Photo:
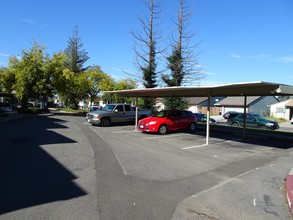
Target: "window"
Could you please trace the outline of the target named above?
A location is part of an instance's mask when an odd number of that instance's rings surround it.
[[[188,117],[189,115],[187,111],[181,111],[180,114],[181,112],[180,116],[183,117]]]
[[[277,107],[276,109],[276,113],[285,113],[285,108]]]
[[[125,111],[131,111],[131,107],[128,105],[123,106],[125,107]],[[135,112],[135,107],[134,110]]]
[[[119,112],[123,112],[124,110],[123,109],[123,105],[118,105],[115,110],[117,110]]]
[[[255,120],[255,117],[252,115],[247,115],[247,119],[249,120],[253,120],[251,121]]]

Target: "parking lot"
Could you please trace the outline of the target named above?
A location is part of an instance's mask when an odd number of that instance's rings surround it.
[[[162,135],[142,133],[134,131],[134,125],[116,125],[108,127],[93,126],[80,117],[59,115],[50,115],[42,117],[27,118],[2,124],[2,141],[7,144],[2,146],[2,163],[5,168],[2,184],[3,194],[1,219],[34,219],[30,216],[55,216],[51,218],[93,219],[236,219],[274,219],[289,219],[288,205],[283,190],[286,176],[292,167],[292,141],[284,140],[270,140],[261,138],[241,140],[241,136],[230,133],[211,130],[210,144],[206,146],[205,130],[199,128],[194,134],[182,131]],[[24,132],[13,133],[15,126]],[[5,188],[14,189],[13,193]],[[48,199],[47,194],[53,195]]]
[[[125,174],[154,180],[163,181],[177,180],[183,178],[212,170],[217,169],[230,163],[235,163],[258,157],[263,159],[273,157],[284,151],[284,149],[292,147],[292,143],[288,142],[270,141],[269,143],[264,140],[253,140],[249,139],[245,142],[239,137],[224,133],[211,133],[210,144],[205,146],[206,139],[204,130],[199,130],[194,134],[186,132],[176,132],[164,135],[142,133],[134,131],[134,126],[120,126],[104,127],[92,126],[88,124],[91,129],[111,146]]]
[[[291,168],[292,148],[292,141],[267,140],[262,138],[242,140],[239,136],[232,134],[212,131],[209,146],[205,145],[205,130],[198,129],[194,134],[186,132],[176,132],[165,135],[150,134],[134,131],[134,125],[105,127],[87,125],[111,147],[124,175],[162,183],[173,186],[174,193],[183,196],[174,213],[172,219],[232,219],[237,215],[241,219],[276,219],[288,219],[287,203],[283,193],[284,179]]]
[[[105,127],[87,125],[110,146],[124,174],[134,178],[157,182],[171,185],[174,193],[181,195],[181,201],[178,205],[172,219],[234,219],[235,215],[240,219],[276,219],[288,219],[288,206],[282,189],[287,174],[292,167],[292,151],[293,143],[289,140],[270,140],[262,138],[249,138],[244,141],[240,136],[230,133],[211,131],[210,144],[205,146],[205,130],[199,129],[193,134],[184,131],[171,133],[164,135],[151,134],[134,131],[134,125]]]

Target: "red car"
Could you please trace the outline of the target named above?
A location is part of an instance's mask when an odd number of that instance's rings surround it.
[[[196,117],[192,112],[184,110],[165,110],[158,112],[150,117],[145,118],[139,121],[138,126],[138,130],[142,131],[143,132],[153,132],[161,134],[165,134],[169,131],[179,130],[188,128],[191,132],[194,132],[196,128],[197,123],[197,119]]]

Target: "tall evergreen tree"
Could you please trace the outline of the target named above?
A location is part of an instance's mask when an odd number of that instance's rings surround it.
[[[79,81],[78,77],[85,71],[90,67],[84,67],[85,62],[89,59],[88,54],[82,47],[83,47],[77,26],[75,26],[72,36],[68,39],[67,47],[64,52],[68,57],[67,61],[66,59],[65,65],[68,70],[73,73],[73,77],[77,77],[72,80],[73,84],[73,91],[70,93],[68,93],[67,101],[68,105],[69,106],[75,109],[79,108],[78,107],[78,103],[83,99],[84,94],[81,94],[83,90],[80,88]]]
[[[66,62],[66,67],[71,71],[77,74],[84,72],[85,70],[89,68],[90,67],[84,67],[85,62],[89,59],[88,54],[83,48],[82,50],[83,44],[79,35],[78,26],[75,26],[72,36],[69,39],[67,43],[67,48],[65,49],[65,53],[68,57],[69,58]]]
[[[131,32],[135,40],[139,45],[144,45],[139,49],[135,48],[136,58],[136,64],[141,72],[142,74],[142,82],[145,88],[153,88],[157,86],[157,66],[156,55],[159,53],[157,49],[157,44],[158,34],[155,29],[156,24],[155,24],[159,14],[159,8],[157,4],[157,0],[145,0],[144,3],[148,10],[149,14],[147,19],[143,19],[140,17],[139,19],[142,26],[142,32],[135,32],[137,33]],[[155,104],[155,98],[143,98],[143,108],[153,109]]]

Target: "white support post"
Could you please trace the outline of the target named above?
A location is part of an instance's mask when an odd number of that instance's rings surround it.
[[[244,95],[244,113],[243,128],[243,139],[247,138],[246,137],[246,127],[247,113],[247,97],[248,96]]]
[[[207,115],[206,130],[206,145],[209,145],[210,129],[210,122],[209,124],[210,118],[210,92],[209,90],[208,97],[208,102]]]
[[[138,96],[136,96],[136,107],[135,120],[135,131],[139,130],[137,129],[138,121]]]

